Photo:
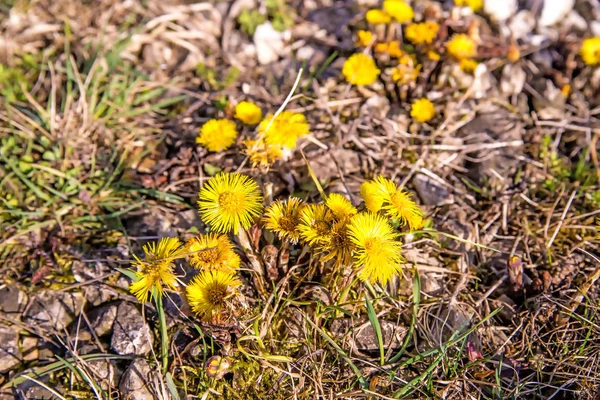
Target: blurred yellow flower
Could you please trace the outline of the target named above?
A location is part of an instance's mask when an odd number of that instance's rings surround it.
[[[414,12],[411,6],[401,0],[384,0],[383,5],[383,9],[392,17],[399,23],[406,23],[411,21],[414,17]]]
[[[185,251],[179,239],[175,238],[163,238],[157,243],[153,242],[146,244],[143,248],[145,255],[144,261],[134,255],[135,261],[131,264],[137,268],[136,275],[139,279],[130,285],[130,291],[137,297],[140,302],[147,302],[149,293],[162,298],[164,287],[171,289],[175,288],[177,284],[175,275],[173,271],[173,263],[175,259],[183,257]]]
[[[360,86],[373,84],[377,79],[380,73],[380,71],[371,57],[365,54],[357,53],[349,57],[345,62],[343,66],[342,72],[348,82],[355,85]]]
[[[600,64],[600,37],[594,37],[583,40],[580,51],[580,54],[584,63],[591,66],[595,65]]]
[[[483,5],[483,0],[455,0],[454,2],[456,6],[458,6],[462,7],[466,6],[470,8],[475,12],[477,12],[482,9]]]
[[[386,24],[391,22],[391,16],[384,11],[379,9],[372,9],[368,11],[367,12],[365,16],[365,17],[368,23],[375,24]]]
[[[399,58],[404,54],[400,46],[400,42],[396,40],[385,43],[380,43],[376,44],[374,48],[375,52],[380,53],[386,53],[393,57]]]
[[[186,243],[186,249],[189,255],[189,262],[193,267],[202,271],[215,270],[219,270],[225,272],[232,273],[236,272],[240,265],[240,257],[235,253],[234,246],[226,235],[214,234],[207,234],[192,238]]]
[[[205,271],[198,274],[186,288],[187,301],[191,309],[195,313],[203,320],[210,323],[216,323],[227,317],[226,314],[230,313],[235,306],[236,297],[240,294],[238,288],[243,284],[232,274],[216,270],[218,271]]]
[[[236,105],[235,110],[235,118],[248,125],[256,125],[261,121],[262,117],[262,109],[255,104],[251,102],[246,101],[242,101]]]
[[[366,47],[368,46],[374,41],[375,37],[372,32],[364,30],[359,30],[357,34],[358,38],[358,45],[363,46],[361,47]]]
[[[310,245],[315,245],[324,244],[329,240],[331,228],[333,221],[333,215],[323,204],[309,204],[302,208],[300,218],[299,229],[302,237],[305,242]]]
[[[440,54],[435,51],[431,50],[430,50],[427,52],[427,56],[430,60],[435,61],[439,61],[441,57]]]
[[[392,69],[392,80],[399,85],[405,85],[416,81],[419,75],[422,66],[416,64],[415,58],[410,55],[406,54],[399,58],[399,65]]]
[[[340,194],[336,193],[331,193],[326,200],[325,204],[337,219],[347,219],[351,217],[358,212],[357,210],[347,198]]]
[[[238,133],[234,122],[224,119],[212,119],[207,122],[201,127],[199,136],[197,137],[196,142],[207,149],[212,152],[217,152],[225,150],[235,143]]]
[[[381,210],[385,212],[390,219],[399,220],[401,224],[408,225],[411,231],[420,228],[423,222],[422,212],[419,206],[411,199],[411,195],[400,188],[392,181],[381,176],[372,181],[376,184],[377,188],[373,195],[382,200]]]
[[[423,44],[431,44],[438,34],[439,26],[436,22],[431,22],[427,22],[417,23],[413,23],[407,26],[405,31],[405,35],[407,39],[416,45]]]
[[[283,155],[283,150],[282,146],[274,145],[269,145],[265,143],[264,139],[257,140],[255,139],[247,139],[242,142],[244,149],[243,151],[248,157],[253,168],[259,166],[265,168],[267,168],[277,160],[281,159]]]
[[[267,145],[271,145],[285,147],[289,149],[295,148],[298,138],[308,135],[310,128],[303,114],[289,111],[283,111],[275,118],[267,131],[270,122],[274,114],[269,114],[266,118],[261,121],[258,127],[259,135],[263,135],[264,140]]]
[[[251,226],[255,218],[259,217],[262,210],[262,196],[259,187],[253,179],[245,175],[234,173],[221,173],[209,179],[200,189],[198,205],[200,215],[203,221],[216,231],[226,233],[232,231],[237,234],[239,228],[246,229]]]
[[[292,243],[296,243],[300,237],[300,231],[299,227],[300,219],[300,214],[303,207],[302,200],[295,197],[291,197],[284,201],[277,200],[269,205],[266,209],[263,219],[266,228],[276,233],[280,239],[288,238]]]
[[[361,184],[360,190],[360,194],[367,209],[376,214],[382,208],[384,200],[384,196],[381,190],[379,185],[373,181],[366,181]]]
[[[446,47],[449,55],[458,60],[475,57],[476,53],[476,45],[475,41],[465,34],[456,34],[452,36],[450,41],[446,43]]]
[[[394,276],[399,274],[403,260],[401,254],[401,243],[397,239],[397,235],[383,216],[367,212],[355,215],[351,221],[348,228],[348,234],[355,247],[353,256],[356,267],[361,269],[358,275],[360,279],[373,283],[378,282],[384,285]]]
[[[415,101],[411,106],[411,110],[410,114],[416,121],[421,123],[426,122],[432,119],[435,114],[435,109],[433,103],[429,100],[425,98],[422,98]]]
[[[477,61],[470,59],[462,59],[459,64],[460,69],[464,72],[472,75],[479,64]]]

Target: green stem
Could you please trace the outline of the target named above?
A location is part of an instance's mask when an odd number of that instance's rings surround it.
[[[165,314],[164,310],[162,297],[156,297],[156,306],[159,318],[159,322],[161,341],[161,349],[162,367],[162,371],[164,375],[167,372],[168,366],[168,336],[166,320]]]

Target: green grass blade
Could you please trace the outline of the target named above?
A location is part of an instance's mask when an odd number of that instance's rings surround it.
[[[395,363],[401,358],[405,351],[411,339],[414,334],[420,302],[420,298],[421,286],[420,278],[418,272],[415,267],[414,273],[413,288],[413,314],[411,319],[411,323],[408,331],[404,340],[401,348],[396,355],[389,360],[389,363]]]
[[[376,313],[372,304],[368,297],[365,294],[365,302],[367,310],[367,314],[370,322],[375,332],[378,344],[380,355],[380,364],[384,366],[385,360],[385,354],[381,327]]]

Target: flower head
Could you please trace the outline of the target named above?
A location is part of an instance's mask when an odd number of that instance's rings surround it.
[[[380,73],[380,71],[371,57],[365,54],[357,53],[349,57],[345,62],[343,66],[342,72],[348,82],[355,85],[360,86],[373,84],[377,79]]]
[[[383,9],[392,17],[399,23],[406,23],[410,21],[414,18],[414,12],[411,6],[401,0],[384,0],[383,5]]]
[[[583,40],[582,45],[580,50],[580,54],[582,58],[584,63],[591,66],[600,64],[600,37],[594,37]]]
[[[405,31],[405,35],[407,39],[416,45],[423,44],[431,44],[438,34],[439,26],[436,22],[426,21],[428,22],[417,23],[413,23],[407,26]]]
[[[369,213],[360,213],[353,217],[348,228],[348,232],[350,239],[355,246],[354,253],[354,261],[356,266],[361,269],[358,275],[360,279],[368,281],[372,283],[378,282],[384,285],[395,275],[399,273],[401,266],[402,259],[401,252],[401,243],[396,239],[398,235],[394,233],[393,229],[381,215]]]
[[[365,206],[370,212],[376,213],[382,208],[384,200],[384,195],[380,187],[376,182],[372,181],[366,181],[361,184],[360,190],[360,194],[365,204]]]
[[[399,85],[406,85],[416,81],[419,75],[422,66],[417,64],[415,58],[405,53],[403,56],[399,58],[399,65],[392,70],[392,80]]]
[[[159,297],[163,296],[164,287],[171,289],[176,288],[176,278],[173,269],[173,264],[174,260],[183,256],[184,250],[180,241],[176,238],[163,238],[157,243],[153,242],[146,244],[143,248],[145,255],[144,261],[134,255],[135,260],[132,264],[137,268],[136,274],[139,279],[130,285],[131,292],[137,297],[140,302],[146,302],[150,292]]]
[[[200,133],[196,140],[197,143],[213,152],[217,152],[225,150],[232,145],[237,137],[238,133],[234,122],[224,119],[212,119],[205,123],[201,128]]]
[[[358,45],[365,47],[369,46],[374,40],[375,37],[372,32],[364,30],[359,30],[357,34],[358,38]]]
[[[284,147],[290,149],[294,148],[299,137],[305,136],[309,134],[310,127],[306,120],[306,117],[302,114],[289,111],[282,111],[274,120],[269,128],[269,124],[274,114],[269,114],[266,118],[261,121],[258,127],[259,134],[264,135],[263,137],[266,144],[269,145]]]
[[[477,61],[470,59],[462,59],[459,64],[460,69],[464,72],[468,74],[473,74],[475,71],[478,65],[479,65]]]
[[[200,215],[204,222],[216,231],[226,233],[232,231],[236,234],[240,228],[247,229],[260,214],[262,210],[262,198],[259,187],[253,179],[245,175],[234,173],[220,173],[207,181],[200,190],[198,203]]]
[[[365,16],[365,17],[368,23],[375,24],[387,24],[391,22],[391,16],[384,11],[379,9],[372,9],[368,11],[367,12]]]
[[[262,117],[262,109],[255,104],[251,102],[246,101],[242,101],[236,105],[235,110],[235,118],[241,121],[245,124],[250,125],[256,125],[261,121]]]
[[[423,224],[422,212],[420,208],[411,198],[410,194],[401,189],[392,181],[379,175],[373,182],[376,186],[376,192],[374,196],[383,200],[381,208],[389,218],[399,220],[403,224],[407,224],[411,230],[419,229]]]
[[[195,277],[186,289],[187,300],[192,310],[204,321],[213,323],[221,321],[229,315],[234,309],[235,305],[234,301],[239,294],[238,288],[241,286],[241,282],[232,274],[216,270],[218,271],[208,271],[202,272]]]
[[[393,57],[400,58],[404,53],[400,46],[400,42],[397,40],[393,40],[386,43],[379,43],[374,47],[375,52],[380,53],[386,53]]]
[[[446,47],[449,55],[458,60],[461,60],[467,58],[473,58],[476,54],[476,45],[475,41],[465,34],[456,34],[452,36],[450,41],[446,43]]]
[[[335,260],[335,265],[350,265],[352,258],[352,252],[354,249],[354,245],[348,234],[348,218],[334,222],[332,224],[328,234],[328,240],[318,245],[316,251],[323,254],[321,258],[324,261]]]
[[[327,197],[325,204],[337,219],[342,220],[351,218],[355,214],[357,213],[357,209],[353,206],[351,202],[342,195],[336,193],[332,193]]]
[[[276,145],[270,145],[265,143],[264,139],[247,139],[242,143],[245,148],[243,151],[249,157],[252,167],[261,166],[259,167],[267,168],[277,160],[282,158],[283,154],[283,147]]]
[[[186,249],[189,254],[189,262],[195,268],[203,271],[212,270],[217,270],[232,273],[238,270],[240,263],[240,257],[235,253],[233,245],[226,235],[214,234],[206,234],[190,239],[186,244]]]
[[[280,239],[287,238],[293,243],[296,243],[300,237],[299,222],[300,224],[300,214],[303,207],[302,200],[295,197],[291,197],[285,201],[278,200],[269,205],[265,211],[265,215],[263,219],[266,228],[276,233]]]
[[[455,0],[454,2],[456,6],[464,7],[465,6],[469,7],[474,12],[476,12],[482,9],[483,5],[483,0]]]
[[[333,222],[333,215],[323,204],[311,204],[306,206],[301,210],[299,229],[302,237],[307,244],[312,245],[324,244],[329,240],[329,236]]]
[[[435,114],[435,110],[434,106],[432,102],[426,98],[422,98],[415,101],[412,105],[410,114],[416,121],[421,123],[426,122],[432,119]]]

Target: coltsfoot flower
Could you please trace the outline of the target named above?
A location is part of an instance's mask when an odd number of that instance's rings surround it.
[[[483,0],[455,0],[454,2],[456,6],[462,7],[466,6],[470,8],[473,12],[477,12],[481,10],[483,6]]]
[[[221,271],[206,271],[198,274],[186,288],[187,301],[191,309],[195,313],[203,320],[210,323],[217,323],[229,318],[235,312],[235,301],[237,296],[239,296],[239,287],[243,284],[232,274]]]
[[[247,125],[256,125],[261,121],[262,117],[262,109],[255,104],[251,102],[246,101],[242,101],[236,105],[235,110],[235,117],[242,122]]]
[[[374,47],[375,52],[380,53],[388,53],[391,57],[400,58],[404,53],[400,46],[400,41],[394,40],[386,43],[379,43]]]
[[[239,269],[240,263],[240,257],[235,253],[234,246],[226,235],[220,234],[210,234],[202,235],[190,239],[186,244],[190,265],[199,270],[204,271],[217,270],[230,273],[234,273]]]
[[[472,58],[476,55],[476,45],[475,41],[465,34],[455,34],[446,44],[448,54],[457,60]]]
[[[333,222],[333,215],[325,205],[321,204],[310,204],[302,208],[299,227],[302,239],[309,245],[317,245],[326,243],[329,239],[330,232]]]
[[[244,147],[243,152],[247,155],[253,168],[259,166],[263,168],[267,168],[273,164],[276,161],[282,158],[284,153],[282,146],[276,145],[270,145],[265,143],[264,139],[247,139],[242,143]]]
[[[303,114],[289,111],[282,111],[274,120],[269,128],[269,124],[274,114],[269,114],[266,118],[261,121],[258,127],[259,134],[262,135],[264,140],[267,145],[284,147],[292,150],[296,145],[298,139],[309,134],[310,128],[305,116]]]
[[[462,71],[469,74],[473,74],[475,71],[478,65],[479,65],[477,61],[470,59],[464,59],[460,61],[459,66]]]
[[[414,12],[411,6],[401,0],[384,0],[383,5],[383,9],[392,17],[399,23],[406,23],[411,21],[414,17]]]
[[[580,50],[580,54],[584,63],[588,65],[592,66],[600,64],[600,37],[594,37],[583,40],[582,45]]]
[[[239,229],[246,229],[251,226],[255,218],[259,217],[262,210],[262,196],[259,187],[253,179],[245,175],[234,173],[220,173],[207,181],[200,190],[198,205],[201,219],[215,231],[225,233],[233,231],[236,235]]]
[[[439,25],[435,22],[426,21],[428,22],[417,23],[413,23],[407,26],[405,32],[405,37],[415,45],[426,44],[431,44],[437,36],[439,29]]]
[[[368,11],[367,12],[365,16],[365,17],[368,23],[373,24],[387,24],[391,22],[391,17],[389,14],[382,10],[378,9],[372,9]]]
[[[136,274],[139,279],[130,285],[130,290],[137,298],[141,302],[146,302],[150,293],[161,298],[165,287],[169,289],[174,289],[177,285],[176,277],[173,271],[173,266],[174,260],[183,256],[185,252],[181,242],[176,238],[162,238],[158,243],[154,242],[148,243],[142,248],[145,254],[144,261],[134,255],[135,261],[131,264],[137,268]]]
[[[357,32],[358,40],[358,45],[365,47],[369,46],[374,40],[375,37],[372,32],[364,30],[360,30]]]
[[[422,123],[426,122],[430,120],[434,117],[435,113],[435,108],[432,102],[426,98],[422,98],[415,101],[411,106],[411,110],[410,115],[418,122]]]
[[[201,127],[199,136],[197,137],[196,142],[207,149],[212,152],[217,152],[225,150],[235,143],[238,133],[234,122],[224,119],[212,119],[207,122]]]
[[[276,233],[280,239],[289,239],[292,243],[296,243],[300,237],[300,231],[299,227],[300,219],[300,215],[303,207],[303,203],[301,199],[295,197],[291,197],[284,201],[276,200],[266,208],[263,220],[266,228]]]
[[[361,53],[357,53],[349,57],[345,62],[343,66],[342,72],[348,82],[355,85],[360,86],[373,84],[377,79],[381,71],[377,67],[372,57]]]
[[[401,254],[401,243],[397,239],[397,235],[383,216],[376,214],[367,212],[358,214],[352,218],[348,228],[348,234],[355,247],[353,255],[355,266],[361,269],[358,275],[360,279],[373,283],[378,282],[384,285],[394,276],[399,274],[403,260]]]
[[[342,220],[350,218],[357,213],[357,210],[347,198],[340,194],[336,193],[331,193],[327,198],[325,203],[326,207],[330,210],[337,219]]]

